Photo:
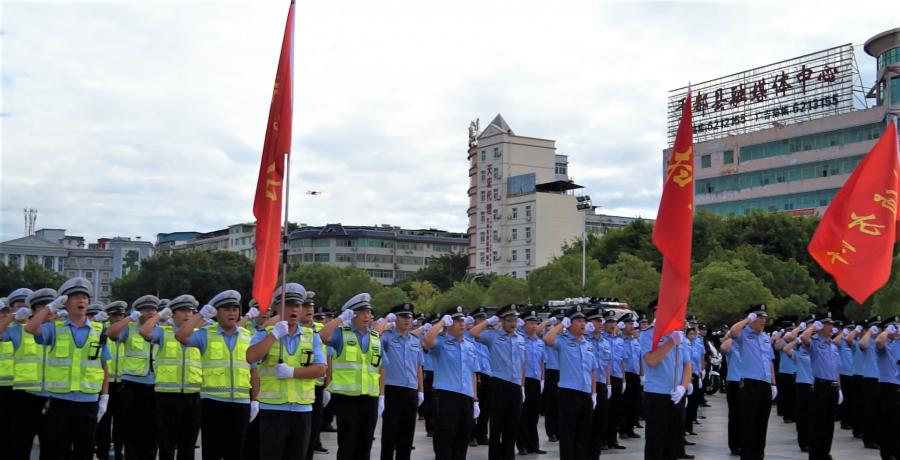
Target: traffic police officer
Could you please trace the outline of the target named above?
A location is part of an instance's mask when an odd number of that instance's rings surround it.
[[[879,373],[879,386],[881,391],[880,444],[882,458],[900,458],[900,439],[898,435],[900,431],[900,377],[898,377],[900,357],[900,317],[895,316],[886,320],[884,330],[880,332],[876,339],[876,349],[877,365]]]
[[[388,321],[392,324],[391,330],[384,332],[381,337],[384,360],[383,366],[384,372],[384,411],[382,415],[382,435],[381,460],[408,460],[412,449],[416,420],[416,409],[424,400],[424,394],[422,366],[424,362],[424,355],[422,351],[421,339],[411,333],[414,306],[409,303],[403,303],[393,307],[387,316]]]
[[[853,404],[852,397],[854,396],[852,387],[853,383],[853,353],[852,346],[848,343],[847,338],[855,326],[854,322],[850,321],[842,325],[841,338],[838,345],[841,360],[840,373],[841,390],[842,390],[845,402],[839,406],[839,416],[842,429],[851,429],[851,423],[850,408]],[[835,320],[835,328],[839,328],[839,322]]]
[[[45,384],[51,400],[46,414],[47,424],[47,443],[40,448],[48,450],[50,458],[70,458],[76,460],[90,460],[93,456],[94,436],[98,420],[103,416],[108,404],[107,365],[110,355],[102,333],[103,325],[87,320],[86,312],[94,286],[85,278],[71,278],[62,284],[58,292],[65,300],[51,302],[47,308],[36,311],[29,320],[25,328],[26,332],[33,335],[36,343],[48,347],[46,366]],[[64,306],[68,319],[45,322],[47,317],[60,311]]]
[[[638,323],[632,315],[628,313],[619,319],[623,326],[625,377],[623,395],[623,413],[622,422],[619,428],[621,435],[628,438],[640,438],[640,435],[634,432],[634,428],[639,426],[639,420],[641,401],[641,361],[640,342],[637,329]]]
[[[491,398],[490,383],[491,377],[490,354],[487,345],[476,340],[471,335],[471,329],[467,329],[464,336],[475,344],[479,359],[479,370],[476,375],[477,383],[477,393],[479,397],[479,406],[482,413],[474,423],[472,440],[469,445],[473,447],[479,445],[488,445],[488,429],[491,418]],[[487,321],[487,309],[483,306],[479,306],[470,313],[472,320],[466,319],[467,326],[473,327]]]
[[[877,442],[879,438],[878,417],[881,411],[880,393],[878,383],[878,371],[874,340],[881,331],[882,319],[881,315],[876,315],[867,321],[866,328],[859,342],[859,346],[862,363],[862,411],[863,438],[865,447],[872,449],[881,449]]]
[[[612,387],[610,383],[610,364],[612,357],[612,344],[603,333],[603,310],[598,308],[592,308],[585,311],[587,323],[585,327],[589,338],[592,342],[597,363],[596,382],[598,390],[592,416],[591,439],[589,451],[589,458],[596,459],[600,456],[602,450],[606,448],[606,431],[608,423],[608,401],[612,391]]]
[[[200,403],[199,394],[203,381],[201,351],[195,347],[187,347],[175,339],[176,332],[194,316],[199,303],[192,295],[185,294],[176,297],[168,302],[166,307],[146,320],[140,327],[139,334],[156,346],[158,352],[154,362],[155,370],[155,394],[156,424],[160,460],[171,460],[175,458],[182,460],[193,459],[195,446],[200,427]],[[173,325],[166,324],[171,320]]]
[[[241,295],[235,290],[226,290],[213,297],[208,304],[201,308],[198,315],[194,315],[178,328],[174,338],[186,346],[200,350],[203,372],[201,391],[201,447],[203,460],[238,459],[242,453],[248,424],[258,414],[258,402],[251,403],[251,366],[246,359],[251,340],[250,332],[236,325],[240,315]],[[212,326],[200,327],[214,317],[217,321]]]
[[[464,322],[465,314],[461,305],[450,309],[428,330],[423,340],[423,347],[431,353],[434,370],[434,403],[433,414],[435,422],[435,431],[433,441],[436,460],[465,460],[474,419],[478,418],[480,411],[478,400],[475,374],[479,368],[479,362],[475,345],[464,337],[465,326]]]
[[[776,382],[778,389],[778,397],[776,402],[776,406],[785,423],[793,423],[796,413],[795,402],[796,391],[794,387],[796,379],[796,370],[793,359],[784,352],[783,346],[779,347],[779,343],[784,343],[783,338],[785,332],[779,331],[777,334],[778,338],[775,342],[776,351],[779,351],[779,359],[776,377]],[[784,321],[783,326],[789,331],[796,327],[789,321]]]
[[[260,384],[258,399],[260,403],[259,422],[259,458],[304,460],[307,456],[312,418],[312,406],[315,401],[315,379],[324,375],[326,359],[321,346],[321,340],[314,330],[300,324],[303,303],[308,292],[299,283],[287,283],[276,291],[273,297],[273,306],[284,305],[280,321],[255,335],[247,354],[247,361],[253,363],[258,362]]]
[[[768,419],[772,403],[777,394],[774,378],[774,354],[770,337],[763,331],[768,316],[766,304],[758,304],[748,309],[746,318],[735,323],[730,330],[732,336],[741,348],[741,372],[742,376],[741,405],[742,426],[743,432],[741,447],[741,459],[759,460],[764,457]]]
[[[125,455],[130,458],[151,460],[156,458],[157,445],[155,429],[156,425],[155,393],[154,388],[155,377],[153,361],[155,354],[153,344],[146,340],[139,334],[139,326],[156,316],[160,300],[154,295],[145,295],[135,300],[132,304],[133,310],[129,316],[111,325],[107,331],[108,336],[119,344],[123,344],[124,354],[122,361],[122,372],[121,403],[126,413],[143,415],[140,417],[129,416],[125,422]]]
[[[322,426],[323,415],[324,391],[326,380],[324,372],[322,376],[315,379],[315,400],[312,406],[310,437],[310,442],[307,451],[306,459],[311,460],[315,453],[326,453],[330,452],[322,446],[320,434]],[[300,324],[304,327],[312,329],[317,333],[324,327],[324,323],[319,319],[324,315],[317,316],[314,298],[315,292],[311,291],[307,291],[305,300],[303,300],[300,315]],[[326,367],[327,365],[327,346],[322,342],[321,347],[322,354],[326,357]]]
[[[597,364],[593,343],[586,335],[586,318],[582,305],[575,305],[568,309],[564,318],[544,335],[544,343],[557,353],[560,370],[559,390],[558,394],[560,458],[564,460],[580,460],[587,457],[589,444],[583,441],[590,439],[593,410],[597,402],[596,386]]]
[[[516,438],[524,395],[525,357],[525,337],[517,331],[518,310],[516,305],[507,305],[486,321],[471,328],[470,332],[475,339],[488,347],[490,355],[491,376],[490,391],[493,396],[490,415],[491,419],[489,441],[489,460],[507,460],[515,457]],[[500,329],[485,329],[501,323]]]
[[[832,338],[833,322],[829,312],[824,317],[813,323],[813,327],[807,329],[801,334],[800,339],[803,347],[809,349],[812,372],[814,377],[811,433],[812,439],[809,458],[813,460],[829,460],[834,431],[834,423],[837,406],[843,402],[839,379],[840,356],[837,344],[841,337]]]
[[[338,449],[337,456],[338,460],[369,458],[373,436],[379,413],[379,397],[381,393],[380,370],[382,358],[382,350],[379,334],[371,328],[372,318],[371,296],[366,292],[353,297],[343,305],[341,315],[327,323],[319,333],[323,341],[335,350],[332,362],[331,400],[338,424]]]
[[[794,402],[795,413],[792,417],[796,423],[797,439],[801,452],[809,452],[811,443],[812,429],[812,421],[811,417],[813,401],[813,389],[814,381],[809,348],[801,346],[798,335],[815,322],[815,315],[811,315],[800,322],[798,326],[776,342],[775,349],[781,347],[781,351],[793,362],[792,367],[795,371],[794,387],[795,391]]]
[[[721,350],[725,355],[727,366],[727,372],[725,385],[728,414],[728,445],[731,455],[736,456],[740,456],[741,429],[739,413],[739,396],[741,376],[740,371],[740,353],[739,346],[730,338],[730,330],[725,335],[721,344]]]
[[[13,399],[14,357],[14,347],[12,341],[6,340],[0,343],[0,407],[11,407]],[[14,314],[21,308],[25,308],[28,296],[32,294],[32,290],[25,288],[20,288],[12,292],[7,298],[6,302],[0,305],[0,317],[4,322],[13,320]],[[11,432],[7,430],[0,430],[0,445],[9,445],[10,441],[8,438]]]
[[[603,336],[611,343],[610,378],[611,391],[608,406],[608,413],[606,429],[606,437],[607,447],[611,449],[625,449],[625,447],[618,443],[618,434],[620,422],[623,416],[622,398],[623,392],[628,387],[624,382],[625,365],[624,361],[625,351],[625,343],[618,326],[614,310],[608,309],[603,312],[604,324]]]
[[[544,347],[544,387],[542,393],[542,406],[543,404],[545,431],[549,442],[558,442],[558,418],[559,414],[558,401],[558,391],[559,373],[558,354],[551,347]],[[557,322],[563,317],[562,313],[551,316],[551,322],[554,318]]]
[[[518,449],[520,454],[527,454],[531,453],[546,454],[540,447],[537,425],[540,415],[540,407],[541,393],[544,386],[544,370],[543,359],[546,347],[540,334],[548,324],[542,323],[536,311],[529,308],[524,314],[525,352],[525,400],[523,404],[517,440]]]
[[[690,355],[687,344],[682,343],[684,339],[683,331],[676,330],[658,339],[657,348],[653,350],[653,333],[655,325],[641,332],[642,363],[645,377],[644,382],[643,410],[645,421],[645,436],[644,459],[649,460],[671,459],[673,454],[680,453],[677,458],[694,458],[685,454],[682,444],[684,399],[691,378],[691,368]]]

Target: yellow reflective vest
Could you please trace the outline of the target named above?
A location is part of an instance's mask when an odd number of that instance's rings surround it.
[[[206,327],[207,335],[207,344],[202,356],[202,385],[201,394],[226,399],[249,399],[251,386],[250,375],[250,365],[246,359],[246,352],[250,345],[251,334],[246,329],[238,327],[236,331],[237,335],[233,349],[229,350],[226,342],[217,325]]]
[[[36,343],[32,334],[27,333],[23,330],[21,336],[21,341],[14,354],[14,359],[15,363],[13,388],[19,390],[35,392],[39,392],[44,390],[44,382],[46,370],[46,361],[47,347]]]
[[[97,394],[101,391],[104,378],[104,371],[102,367],[102,348],[100,344],[100,338],[103,327],[100,323],[88,321],[91,330],[81,347],[77,347],[69,326],[64,321],[56,320],[53,325],[55,329],[55,338],[47,357],[45,386],[50,393],[63,393],[80,392],[90,394]]]
[[[203,381],[202,362],[200,351],[195,347],[186,347],[177,340],[172,326],[161,326],[163,333],[162,346],[159,350],[155,359],[155,391],[166,393],[199,393]]]
[[[128,326],[129,333],[127,338],[124,342],[124,358],[122,362],[122,372],[125,375],[138,376],[147,376],[150,370],[152,357],[152,344],[139,334],[139,329],[140,325],[136,322],[132,322]]]
[[[258,366],[260,381],[259,402],[266,404],[313,404],[315,400],[315,380],[290,378],[279,379],[274,372],[280,358],[284,364],[294,368],[309,366],[314,363],[313,337],[314,329],[298,326],[302,328],[297,347],[293,354],[289,354],[286,348],[281,352],[281,344],[278,340],[269,350],[268,354]],[[270,333],[273,327],[268,327],[265,332]]]
[[[10,387],[13,385],[14,373],[14,348],[11,341],[2,341],[0,344],[0,387]]]
[[[378,396],[380,391],[379,385],[380,377],[379,371],[382,355],[379,333],[369,329],[369,348],[363,353],[356,335],[349,326],[344,325],[339,328],[342,335],[342,352],[332,360],[332,379],[329,389],[333,393],[351,396],[367,395],[372,396]]]

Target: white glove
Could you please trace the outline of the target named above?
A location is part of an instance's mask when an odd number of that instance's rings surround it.
[[[689,383],[687,388],[686,391],[686,395],[691,396],[694,390],[693,383]]]
[[[842,334],[845,336],[849,334],[850,332],[848,328],[844,328],[842,331]]]
[[[247,318],[252,320],[260,315],[260,311],[255,307],[251,307],[246,314]]]
[[[104,322],[108,320],[109,318],[107,313],[103,311],[97,313],[94,317],[93,321],[98,322]]]
[[[886,327],[886,332],[887,330],[888,334],[896,334],[898,331],[898,329],[896,325],[892,324]]]
[[[448,315],[444,315],[441,319],[441,320],[445,327],[448,327],[453,325],[453,319]]]
[[[540,380],[540,393],[543,393],[544,385],[544,380]]]
[[[396,322],[396,316],[394,313],[390,313],[386,316],[386,320],[389,322]]]
[[[639,322],[637,321],[633,321],[632,323],[632,327],[636,329],[639,328]]]
[[[621,392],[624,394],[626,390],[627,386],[627,384],[623,379]]]
[[[141,315],[140,311],[136,310],[133,310],[129,316],[129,317],[131,321],[138,321]]]
[[[168,319],[172,318],[173,314],[172,310],[167,307],[165,308],[159,312],[159,318],[164,321],[168,320]]]
[[[68,314],[67,310],[60,310],[56,312],[56,314],[57,318],[62,319],[63,319],[67,318]]]
[[[493,326],[500,322],[500,318],[495,315],[487,319],[488,326]]]
[[[257,416],[259,412],[259,402],[257,401],[250,401],[250,417],[249,421],[252,422]]]
[[[384,325],[383,330],[386,331],[390,331],[394,329],[396,325],[394,322],[388,322]]]
[[[802,333],[807,328],[807,324],[805,322],[801,322],[799,325],[799,329]]]
[[[380,395],[378,398],[378,416],[381,417],[384,411],[385,407],[385,399],[384,395]]]
[[[555,326],[560,321],[555,317],[553,317],[549,319],[549,322],[550,326]]]
[[[284,363],[280,363],[276,365],[275,371],[276,377],[280,379],[293,378],[294,374],[294,368],[289,366]]]
[[[823,329],[824,325],[819,321],[815,321],[813,325],[815,331],[819,331]]]
[[[521,386],[521,393],[522,399],[521,399],[524,404],[525,398],[526,400],[525,390],[524,386]]]
[[[331,397],[331,393],[327,390],[323,390],[323,394],[322,403],[323,407],[327,406],[330,401]]]
[[[68,298],[67,294],[56,298],[51,302],[48,306],[51,312],[56,313],[60,311],[65,309],[65,304]]]
[[[465,324],[470,326],[474,324],[474,318],[470,316],[466,316],[465,320],[464,321]]]
[[[772,400],[775,400],[777,396],[778,392],[777,386],[773,385],[771,385],[771,388]]]
[[[479,404],[476,400],[473,405],[473,418],[477,419],[478,418],[480,414],[480,409]]]
[[[422,330],[426,333],[432,329],[433,325],[431,323],[427,323],[422,326]]]
[[[877,335],[879,332],[879,330],[877,326],[871,326],[869,330],[870,334],[873,335]]]
[[[751,322],[755,321],[757,318],[757,317],[756,313],[750,313],[747,317],[750,323]]]
[[[342,323],[347,324],[354,318],[355,314],[353,310],[347,309],[342,312],[339,317],[341,319]]]
[[[562,320],[562,323],[563,327],[567,329],[571,327],[571,322],[570,318],[566,317],[565,316]]]
[[[611,399],[612,391],[612,385],[608,385],[606,386],[607,390],[607,400]]]
[[[98,404],[97,421],[99,422],[107,410],[109,398],[109,394],[100,394]]]
[[[844,399],[843,394],[841,389],[839,389],[838,392],[838,400],[837,404],[840,405],[841,405]]]
[[[596,408],[597,402],[597,395],[596,393],[592,393],[591,395],[592,405],[592,410]]]
[[[215,324],[215,322],[213,319],[209,318],[208,318],[204,320],[205,325],[207,326],[211,326]]]
[[[15,312],[14,317],[15,321],[20,321],[28,318],[31,316],[32,312],[29,308],[25,307],[21,307]]]
[[[699,380],[698,378],[698,388],[702,389],[703,387],[703,378],[702,376]]]
[[[854,330],[859,334],[863,332],[863,327],[861,325],[857,325]]]
[[[617,323],[617,328],[622,329],[626,328],[625,327],[625,323],[621,321]]]
[[[421,405],[424,401],[424,392],[418,392],[417,397],[417,407],[421,406]]]
[[[208,304],[202,307],[199,312],[201,316],[205,319],[210,319],[214,318],[217,314],[217,310],[213,307]]]
[[[277,340],[287,335],[289,331],[289,327],[287,321],[282,320],[276,323],[271,332],[271,333],[275,338]]]
[[[670,341],[671,339],[676,346],[681,344],[681,343],[684,338],[684,333],[681,331],[672,331],[669,335]]]
[[[670,394],[672,400],[674,404],[678,404],[685,394],[686,389],[683,385],[678,385]]]
[[[593,333],[595,330],[595,326],[594,328],[593,322],[588,322],[585,327],[586,332],[591,333]]]
[[[516,323],[518,328],[524,327],[525,322],[524,321],[523,319],[519,318],[518,318]]]
[[[641,375],[640,377],[640,381],[642,385],[644,384],[645,380],[645,375]]]
[[[774,341],[780,339],[782,335],[782,331],[776,331],[772,333],[771,338]]]

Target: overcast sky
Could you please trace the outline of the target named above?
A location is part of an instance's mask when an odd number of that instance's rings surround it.
[[[295,101],[290,220],[310,224],[394,225],[466,231],[467,126],[477,116],[484,126],[500,112],[517,134],[557,140],[557,152],[569,155],[569,173],[607,214],[654,217],[661,189],[660,156],[665,144],[667,90],[852,41],[866,86],[872,84],[875,62],[860,47],[872,35],[900,25],[894,1],[862,7],[859,2],[822,6],[820,2],[732,3],[604,3],[597,1],[380,1],[300,0],[297,6],[295,50]],[[84,237],[139,236],[152,241],[158,232],[215,230],[253,218],[251,209],[270,96],[289,1],[181,1],[5,2],[0,7],[2,96],[0,100],[0,242],[23,235],[22,208],[38,208],[37,228],[62,228]]]

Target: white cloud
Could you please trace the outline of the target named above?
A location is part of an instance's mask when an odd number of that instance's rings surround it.
[[[847,8],[815,8],[803,3],[626,3],[457,1],[451,2],[298,2],[295,47],[295,116],[290,220],[308,223],[391,224],[465,231],[467,203],[466,125],[471,118],[489,120],[500,111],[518,134],[556,139],[559,152],[570,155],[570,173],[606,212],[654,217],[660,189],[660,153],[665,143],[666,90],[851,41],[859,45],[871,35],[896,26],[888,15],[858,15],[847,21]],[[1,5],[2,82],[0,183],[0,241],[22,235],[21,208],[39,208],[38,226],[65,228],[89,238],[117,235],[152,237],[158,232],[218,229],[235,222],[252,220],[251,207],[272,84],[288,1],[245,2],[223,1],[11,2]],[[870,82],[874,61],[857,48],[859,64]],[[889,2],[868,10],[895,10]],[[326,192],[318,197],[304,194],[307,189]]]

